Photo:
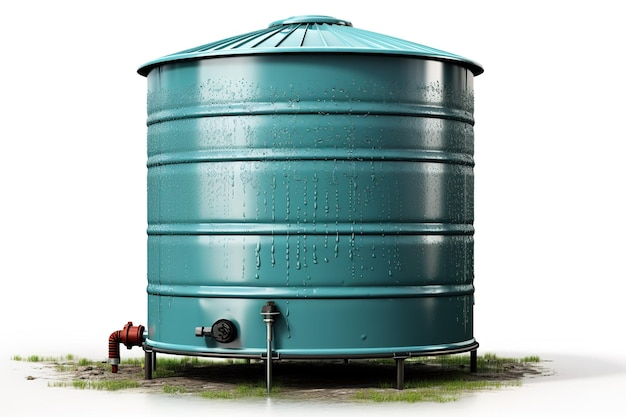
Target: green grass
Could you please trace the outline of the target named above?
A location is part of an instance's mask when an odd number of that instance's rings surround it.
[[[537,363],[541,361],[539,356],[534,355],[521,358],[501,357],[493,353],[486,353],[477,357],[477,372],[501,371],[504,366],[523,363]],[[458,355],[450,355],[432,356],[410,359],[412,361],[428,364],[438,364],[444,367],[460,367],[462,368],[470,366],[470,355],[456,354]]]
[[[16,361],[37,362],[54,362],[67,361],[71,361],[75,359],[74,355],[70,354],[65,355],[67,356],[51,357],[45,357],[37,355],[30,355],[24,357],[20,355],[13,355],[10,359]]]
[[[431,365],[438,365],[453,371],[443,376],[437,376],[422,380],[405,380],[404,390],[390,390],[394,385],[388,382],[380,385],[379,389],[365,389],[360,391],[355,395],[354,399],[362,401],[381,402],[449,402],[458,400],[465,393],[519,386],[523,383],[519,380],[501,381],[475,379],[473,374],[467,372],[470,366],[470,355],[443,355],[437,356],[408,359],[407,363],[415,362]],[[539,356],[529,356],[521,358],[500,357],[492,353],[487,353],[477,357],[477,374],[503,371],[505,367],[521,363],[540,362]],[[393,360],[382,360],[392,364]],[[456,368],[459,372],[454,372]]]
[[[520,358],[502,357],[492,353],[486,353],[477,357],[477,373],[469,373],[470,354],[459,354],[408,358],[405,365],[421,364],[441,367],[445,372],[430,372],[414,374],[413,379],[406,378],[403,390],[395,390],[395,384],[386,379],[378,387],[359,390],[352,398],[357,401],[376,402],[438,402],[442,403],[455,401],[467,393],[518,386],[522,384],[521,379],[501,380],[493,380],[489,377],[480,377],[481,373],[496,373],[522,363],[536,363],[541,361],[540,356],[532,355]],[[190,393],[206,399],[228,399],[261,398],[267,396],[265,381],[260,380],[253,383],[244,382],[227,389],[213,389],[197,392],[188,392],[184,385],[165,384],[162,389],[164,393],[172,395]],[[156,369],[153,374],[154,379],[188,375],[190,369],[204,367],[247,362],[242,360],[215,361],[197,357],[174,357],[162,356],[157,358]],[[45,362],[53,364],[58,372],[73,372],[85,367],[99,368],[110,373],[110,365],[103,361],[95,361],[69,354],[61,357],[45,357],[37,355],[21,356],[16,354],[11,358],[16,361]],[[100,380],[79,379],[71,381],[48,383],[52,387],[68,387],[82,390],[86,389],[114,391],[141,387],[139,380],[125,379]],[[280,398],[289,396],[289,390],[283,387],[279,381],[274,381],[271,395]],[[139,366],[143,368],[144,362],[143,358],[122,359],[120,366]],[[366,361],[389,366],[396,365],[393,359]]]
[[[228,360],[217,362],[213,360],[196,357],[157,357],[156,368],[153,372],[153,378],[164,378],[178,376],[190,369],[209,366],[220,366],[226,364],[231,364],[244,363],[244,360]],[[143,368],[143,361],[141,358],[140,363],[136,363],[133,365],[141,365]],[[123,361],[120,365],[124,365]]]
[[[72,387],[78,389],[89,389],[98,390],[115,391],[141,387],[138,381],[130,380],[107,380],[97,381],[75,380],[68,382],[57,382],[49,383],[48,386],[55,387]]]
[[[431,402],[449,402],[458,400],[463,394],[474,391],[480,391],[496,389],[501,389],[507,387],[520,386],[522,381],[508,381],[506,382],[498,381],[470,380],[462,379],[457,379],[434,381],[410,381],[406,383],[404,390],[378,390],[374,389],[362,390],[355,395],[354,399],[363,401],[364,400],[376,402],[422,402],[426,401]]]
[[[58,372],[71,372],[75,371],[80,367],[85,367],[89,366],[102,369],[110,369],[110,365],[105,361],[96,361],[86,358],[79,358],[73,354],[67,354],[64,356],[50,356],[28,355],[30,356],[13,355],[10,360],[38,363],[48,363],[53,364]],[[129,359],[125,359],[120,362],[120,365],[143,366],[143,359],[135,358],[131,358]]]
[[[208,390],[200,392],[200,397],[207,399],[230,399],[253,398],[267,397],[267,389],[264,380],[255,384],[243,384],[237,385],[234,389],[228,390],[218,389],[220,390]],[[275,385],[272,386],[272,394],[281,394],[281,389]]]
[[[181,394],[186,392],[185,388],[181,386],[165,385],[163,387],[163,392],[169,394]]]
[[[156,362],[156,369],[153,373],[154,378],[175,376],[185,370],[190,368],[200,366],[200,361],[198,357],[182,357],[178,358],[164,357],[157,357]]]

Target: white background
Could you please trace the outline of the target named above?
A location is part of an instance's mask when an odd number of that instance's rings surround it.
[[[270,22],[296,15],[319,14],[350,20],[355,27],[393,36],[458,54],[482,64],[486,72],[475,79],[475,273],[476,277],[475,334],[483,352],[514,351],[529,354],[573,352],[624,357],[626,334],[624,325],[626,234],[624,191],[624,162],[626,85],[623,73],[625,29],[616,1],[545,1],[504,2],[486,1],[377,2],[322,0],[311,2],[281,1],[250,2],[172,1],[13,1],[0,7],[0,137],[1,247],[0,355],[51,355],[68,353],[106,359],[108,335],[129,321],[146,325],[146,79],[135,72],[140,65],[170,53],[266,27]],[[122,355],[141,354],[139,347],[132,352],[122,350]]]

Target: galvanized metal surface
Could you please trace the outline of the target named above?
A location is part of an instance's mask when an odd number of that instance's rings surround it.
[[[291,54],[236,54],[157,60],[140,70],[148,79],[148,345],[155,350],[203,355],[261,357],[267,351],[265,326],[260,313],[266,301],[274,301],[281,314],[273,325],[275,354],[281,357],[374,357],[470,350],[477,346],[473,333],[473,88],[474,64],[408,54],[316,53]],[[235,324],[238,338],[227,344],[193,334],[197,326],[209,326],[222,318]]]
[[[418,57],[454,63],[470,69],[476,76],[484,71],[478,63],[458,55],[398,38],[353,27],[352,22],[328,16],[307,15],[292,17],[274,22],[265,28],[192,48],[162,57],[145,64],[138,70],[141,75],[147,75],[151,69],[167,63],[237,55],[321,53],[396,55]]]

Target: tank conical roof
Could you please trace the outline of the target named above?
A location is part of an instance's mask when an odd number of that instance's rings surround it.
[[[479,64],[457,55],[419,44],[393,37],[355,28],[349,21],[321,15],[307,15],[291,17],[271,23],[267,28],[232,37],[168,55],[145,64],[138,69],[139,74],[146,76],[152,68],[167,63],[226,56],[283,53],[351,53],[405,55],[457,63],[468,68],[475,75],[481,74],[483,69]]]

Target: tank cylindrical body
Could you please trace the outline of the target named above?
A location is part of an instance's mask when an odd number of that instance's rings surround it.
[[[259,357],[266,353],[266,329],[260,313],[265,302],[273,300],[280,314],[274,321],[274,350],[280,357],[374,357],[464,351],[477,347],[473,334],[473,77],[483,69],[466,61],[424,54],[345,52],[325,49],[301,50],[297,46],[283,53],[193,53],[156,62],[139,69],[148,81],[148,336],[145,344],[156,351],[212,356]],[[237,337],[227,343],[193,333],[198,326],[210,326],[219,320],[227,320],[235,326]],[[304,22],[309,25],[352,27],[336,22]]]

